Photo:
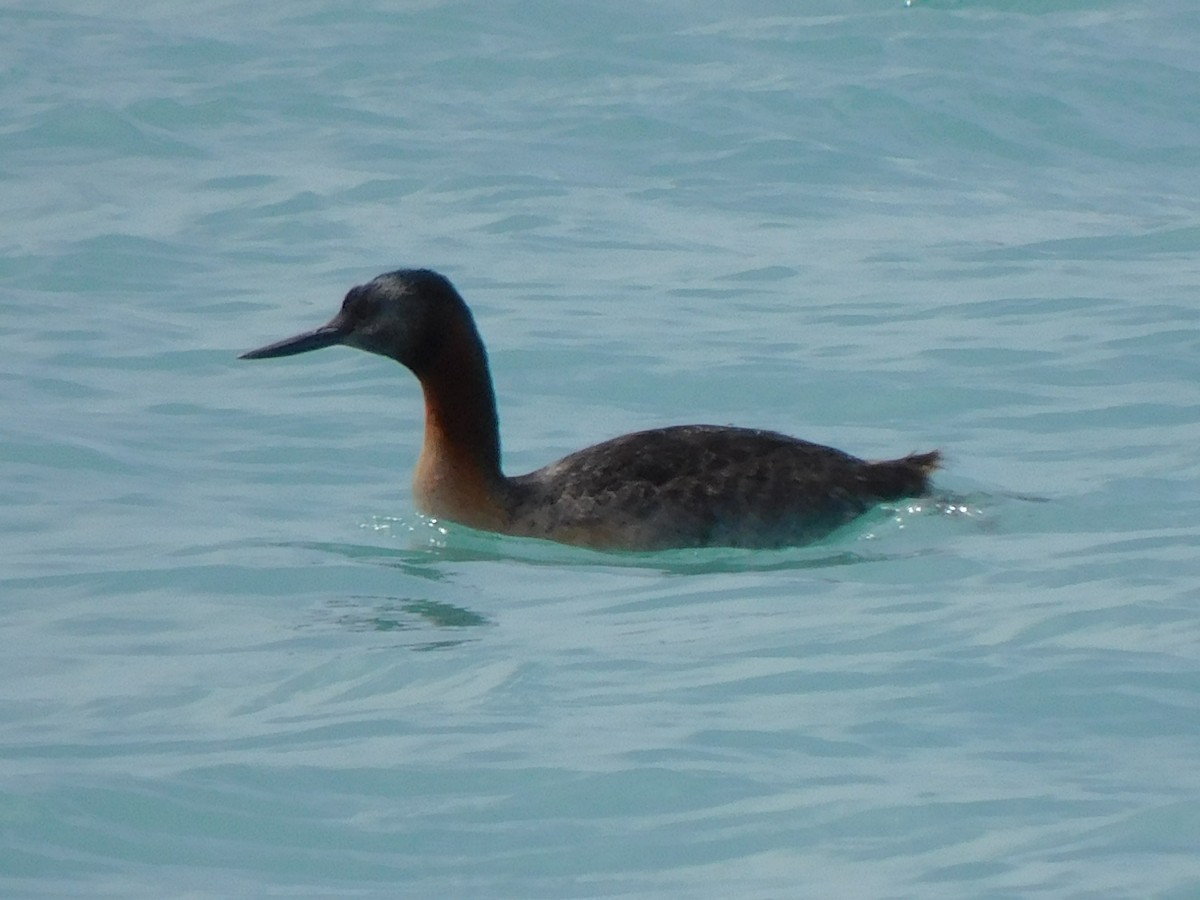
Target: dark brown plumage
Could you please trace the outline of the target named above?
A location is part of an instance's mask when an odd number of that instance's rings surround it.
[[[708,546],[773,547],[811,542],[848,522],[878,502],[923,494],[941,457],[937,451],[872,463],[834,449],[770,431],[703,425],[685,425],[632,433],[586,448],[528,474],[510,478],[501,472],[499,435],[494,394],[485,352],[469,309],[447,279],[429,270],[403,270],[383,275],[348,292],[340,312],[326,326],[244,354],[243,358],[273,358],[340,343],[387,356],[409,367],[423,384],[426,408],[425,438],[414,476],[414,495],[424,513],[482,529],[604,549],[645,550]]]

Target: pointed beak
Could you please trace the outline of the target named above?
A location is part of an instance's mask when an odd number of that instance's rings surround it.
[[[238,359],[262,359],[288,356],[319,349],[342,343],[346,332],[333,322],[314,330],[293,336],[247,352],[240,355]]]

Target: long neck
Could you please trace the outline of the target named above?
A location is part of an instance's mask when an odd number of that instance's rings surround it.
[[[426,514],[489,530],[503,530],[505,516],[503,506],[505,480],[500,467],[501,451],[495,398],[484,347],[470,319],[453,325],[434,358],[418,374],[425,398],[425,427],[423,447],[414,474],[414,494],[419,506]]]

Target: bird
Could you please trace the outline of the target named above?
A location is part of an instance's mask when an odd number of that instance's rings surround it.
[[[818,541],[878,504],[926,494],[942,456],[938,450],[870,462],[836,449],[769,430],[698,424],[672,426],[634,432],[580,450],[525,475],[509,476],[502,471],[497,403],[486,350],[470,308],[447,277],[429,269],[399,269],[348,290],[337,314],[325,325],[241,354],[240,359],[274,359],[341,344],[389,358],[405,366],[418,378],[424,397],[424,436],[413,474],[413,496],[419,511],[430,517],[480,530],[608,551],[653,551],[708,547],[779,548]]]

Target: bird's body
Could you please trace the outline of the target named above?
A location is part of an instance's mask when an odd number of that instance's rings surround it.
[[[426,406],[424,443],[414,474],[414,497],[425,514],[481,529],[602,549],[645,550],[709,546],[773,547],[810,542],[821,537],[880,502],[923,494],[940,459],[937,451],[872,463],[834,449],[769,431],[706,425],[685,425],[632,433],[581,450],[526,475],[509,477],[502,474],[496,403],[485,350],[467,306],[446,278],[428,270],[400,270],[350,290],[338,315],[322,328],[246,353],[245,359],[288,355],[340,343],[388,356],[409,367],[422,383]]]
[[[868,463],[837,450],[768,431],[706,425],[688,425],[636,432],[581,450],[535,472],[510,480],[521,533],[541,537],[567,536],[567,543],[652,549],[707,546],[772,547],[812,542],[856,517],[878,501],[921,492],[924,482],[921,459],[906,459],[891,463]]]

